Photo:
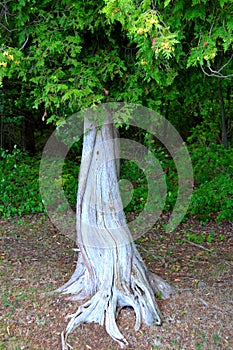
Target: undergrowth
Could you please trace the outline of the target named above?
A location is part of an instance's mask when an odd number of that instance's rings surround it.
[[[39,192],[39,179],[38,175],[39,171],[39,156],[31,157],[26,153],[22,152],[15,147],[12,153],[11,153],[6,150],[0,150],[0,216],[6,217],[25,214],[31,214],[38,213],[43,211],[43,206]]]
[[[223,220],[232,221],[233,195],[233,153],[232,148],[226,151],[219,145],[212,145],[208,147],[191,145],[190,150],[194,172],[195,186],[188,211],[188,214],[195,215],[202,223],[206,223],[214,216],[219,222]],[[0,150],[0,216],[5,217],[17,215],[40,213],[44,211],[39,189],[39,177],[40,155],[32,157],[27,154],[22,152],[15,148],[11,153],[5,150]],[[124,160],[121,164],[121,179],[127,179],[131,185],[124,187],[123,200],[126,198],[125,212],[131,212],[140,213],[146,205],[148,197],[148,184],[147,177],[143,171],[137,164],[129,160]],[[155,148],[153,152],[155,156],[159,161],[163,170],[163,175],[166,179],[166,183],[167,189],[164,210],[171,211],[176,201],[178,185],[176,169],[174,162],[166,151],[161,147]],[[72,207],[75,207],[78,184],[78,176],[80,161],[80,155],[75,157],[73,152],[72,157],[68,157],[64,162],[62,179],[62,183],[67,200]]]

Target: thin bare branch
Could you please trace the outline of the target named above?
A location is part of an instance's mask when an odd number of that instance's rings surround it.
[[[29,37],[28,35],[25,41],[19,50],[21,50],[19,51],[23,50],[27,43],[29,39]]]
[[[14,31],[15,31],[19,30],[17,28],[11,29],[7,28],[3,23],[0,23],[1,26],[10,33]]]
[[[213,252],[211,250],[201,245],[190,241],[186,239],[183,239],[185,242],[196,247],[200,248],[209,252]]]
[[[233,57],[233,54],[228,61],[227,62],[227,63],[222,66],[218,71],[219,72],[220,72],[232,61]]]
[[[213,21],[211,25],[209,33],[209,37],[211,37],[214,25],[215,25],[215,22],[217,18],[217,16],[216,16]]]
[[[210,64],[207,64],[207,66],[210,72],[207,72],[201,64],[201,68],[204,74],[210,77],[214,77],[227,79],[231,79],[233,76],[233,74],[225,75],[220,72],[232,61],[233,57],[233,54],[226,64],[223,65],[220,69],[216,70],[211,67]]]

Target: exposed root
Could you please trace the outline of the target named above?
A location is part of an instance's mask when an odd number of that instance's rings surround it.
[[[166,282],[159,276],[155,274],[150,271],[148,271],[147,274],[148,279],[151,286],[155,294],[160,298],[164,300],[169,299],[174,292],[171,286]]]
[[[71,294],[69,300],[82,300],[87,297],[91,298],[82,304],[74,314],[67,316],[71,319],[68,324],[64,335],[62,349],[66,350],[70,349],[67,340],[70,333],[83,323],[96,323],[104,326],[107,332],[113,340],[117,342],[122,348],[128,344],[126,339],[119,330],[116,321],[121,309],[127,306],[132,307],[135,313],[136,318],[135,325],[135,331],[139,331],[142,322],[148,325],[156,324],[160,326],[162,322],[160,312],[157,305],[154,294],[154,289],[164,299],[169,297],[172,291],[171,287],[161,278],[147,270],[139,254],[136,251],[132,260],[132,272],[129,281],[117,277],[113,278],[109,276],[101,281],[101,285],[94,286],[93,282],[88,277],[88,271],[84,267],[81,256],[80,257],[80,267],[78,262],[75,272],[69,281],[62,287],[56,291],[66,294]],[[88,284],[89,289],[85,288]]]
[[[67,342],[67,338],[70,333],[82,323],[90,323],[92,322],[97,323],[103,326],[105,323],[106,330],[109,335],[117,342],[118,342],[121,348],[128,344],[126,340],[119,330],[116,324],[117,298],[113,293],[105,291],[106,292],[98,292],[88,301],[78,308],[77,312],[69,316],[71,318],[67,326],[65,336],[65,342]]]
[[[128,342],[119,330],[116,321],[120,308],[127,306],[131,306],[134,310],[136,315],[135,330],[139,330],[142,320],[149,325],[155,323],[159,325],[161,324],[161,317],[152,296],[150,295],[150,291],[146,290],[143,286],[138,283],[134,282],[133,289],[133,295],[128,292],[121,292],[114,288],[111,290],[98,292],[88,301],[79,307],[76,313],[69,316],[70,320],[67,326],[64,341],[66,345],[67,339],[70,333],[80,325],[83,323],[89,323],[93,322],[101,325],[105,325],[106,330],[110,337],[115,341],[123,348]]]

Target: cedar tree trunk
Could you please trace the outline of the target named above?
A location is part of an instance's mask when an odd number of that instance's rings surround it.
[[[69,281],[56,291],[73,295],[70,299],[84,302],[71,317],[65,333],[63,348],[66,349],[67,336],[82,323],[93,322],[104,325],[109,335],[123,347],[128,343],[117,327],[116,319],[121,308],[129,306],[134,309],[136,316],[135,330],[139,329],[142,322],[148,325],[154,324],[161,325],[161,316],[155,298],[155,293],[160,293],[164,299],[170,296],[171,290],[170,286],[159,277],[148,271],[135,246],[126,223],[118,185],[119,175],[119,140],[117,136],[117,131],[109,115],[101,129],[91,125],[89,121],[85,119],[84,128],[84,140],[77,199],[77,242],[79,249],[79,255],[76,269]]]

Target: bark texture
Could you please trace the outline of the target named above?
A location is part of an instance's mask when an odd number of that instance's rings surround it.
[[[56,291],[72,295],[70,299],[85,301],[71,317],[66,330],[64,344],[69,334],[83,322],[94,322],[105,326],[109,335],[123,347],[128,343],[119,330],[116,323],[117,316],[121,308],[129,306],[134,309],[136,316],[135,330],[139,329],[142,322],[148,325],[154,324],[161,325],[161,316],[155,298],[155,292],[160,293],[163,298],[168,298],[171,292],[169,285],[160,278],[148,271],[135,246],[127,225],[124,213],[118,185],[119,169],[119,141],[116,130],[109,116],[101,129],[94,127],[86,119],[82,159],[79,178],[79,184],[77,200],[77,243],[80,251],[76,269],[69,281]]]

